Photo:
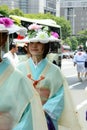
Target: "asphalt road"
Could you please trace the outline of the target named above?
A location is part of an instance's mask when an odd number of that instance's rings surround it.
[[[84,77],[82,82],[81,83],[78,79],[77,74],[76,67],[73,66],[73,60],[71,59],[63,59],[62,62],[62,68],[61,69],[68,82],[69,86],[69,88],[74,89],[85,89],[87,86],[87,78],[85,79]]]

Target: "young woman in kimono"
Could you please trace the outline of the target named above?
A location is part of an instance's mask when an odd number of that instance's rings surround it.
[[[59,67],[50,62],[46,57],[48,52],[49,52],[49,42],[53,42],[58,41],[58,38],[56,38],[53,36],[49,36],[47,31],[42,31],[42,27],[38,25],[33,24],[29,26],[29,34],[30,38],[28,42],[29,42],[28,47],[29,51],[31,55],[31,57],[26,61],[19,64],[18,67],[23,73],[23,74],[29,78],[32,82],[33,87],[35,88],[40,95],[43,107],[43,111],[45,112],[46,117],[49,130],[58,130],[58,120],[60,117],[64,107],[64,91],[63,78],[60,70]],[[33,33],[34,34],[32,38],[31,38],[33,30],[34,31],[35,28],[35,33]]]
[[[31,83],[20,71],[13,67],[9,60],[6,58],[2,59],[0,55],[0,130],[48,130],[46,121],[39,95],[34,88],[33,88]],[[2,46],[4,46],[7,40],[8,34],[8,32],[5,27],[1,24],[0,27],[0,54]]]

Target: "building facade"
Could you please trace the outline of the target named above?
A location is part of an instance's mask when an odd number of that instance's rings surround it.
[[[79,32],[79,31],[84,30],[87,28],[87,0],[61,0],[60,5],[61,9],[60,7],[60,16],[64,16],[66,19],[70,21],[72,29],[72,34],[75,35]]]
[[[14,7],[19,8],[19,0],[0,0],[0,6],[3,5],[7,5],[9,8],[14,9],[16,8]]]
[[[0,1],[0,5],[6,5],[11,9],[19,8],[20,9],[25,13],[27,14],[30,13],[30,14],[33,13],[45,13],[49,12],[54,15],[59,16],[60,16],[60,0],[3,0],[5,1],[1,0]]]
[[[44,13],[50,12],[52,14],[56,16],[60,16],[60,0],[45,0],[44,9]]]

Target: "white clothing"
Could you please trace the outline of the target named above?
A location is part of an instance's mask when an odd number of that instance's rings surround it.
[[[74,62],[78,63],[79,62],[84,62],[85,60],[85,52],[79,51],[78,51],[74,57]]]
[[[19,62],[18,57],[16,53],[14,53],[14,56],[11,52],[11,51],[8,52],[3,55],[3,58],[6,58],[7,57],[14,66],[15,68],[17,66]]]
[[[84,62],[80,63],[77,63],[77,72],[85,72]]]
[[[77,72],[85,72],[84,61],[85,63],[85,53],[86,52],[78,51],[74,57],[73,61],[75,61],[73,62],[77,64]]]
[[[85,53],[85,61],[87,61],[87,53]],[[87,72],[87,67],[85,67],[85,72]]]

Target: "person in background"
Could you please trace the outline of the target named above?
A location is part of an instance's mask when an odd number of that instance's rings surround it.
[[[42,109],[42,106],[39,95],[33,87],[30,81],[16,68],[12,65],[10,61],[7,57],[3,58],[0,55],[0,130],[48,130],[44,113]],[[0,54],[1,52],[2,46],[6,43],[8,35],[8,32],[4,26],[3,29],[1,24],[0,26]]]
[[[87,48],[85,51],[85,65],[84,63],[85,69],[85,79],[87,76]]]
[[[56,39],[53,35],[52,36],[50,31],[50,37],[48,33],[49,31],[47,27],[43,27],[39,25],[35,24],[31,24],[29,27],[29,37],[30,37],[28,41],[28,49],[31,55],[29,59],[27,61],[20,63],[17,67],[32,83],[33,86],[39,94],[40,95],[43,107],[43,110],[45,113],[48,126],[48,129],[51,130],[58,130],[58,121],[64,108],[64,86],[63,77],[60,68],[49,61],[46,57],[49,51],[49,46],[50,42],[51,44],[57,40],[59,39],[57,37]],[[33,32],[35,33],[32,33]]]
[[[83,51],[83,47],[81,46],[80,45],[76,54],[75,54],[73,59],[74,65],[75,66],[76,64],[77,68],[77,72],[78,78],[81,82],[84,75],[85,69],[84,65],[85,59],[85,52]]]
[[[5,53],[3,56],[3,58],[7,57],[15,67],[16,67],[16,66],[19,62],[19,60],[17,54],[16,54],[18,50],[18,48],[17,43],[16,45],[13,41],[10,45],[10,49],[9,52]]]

